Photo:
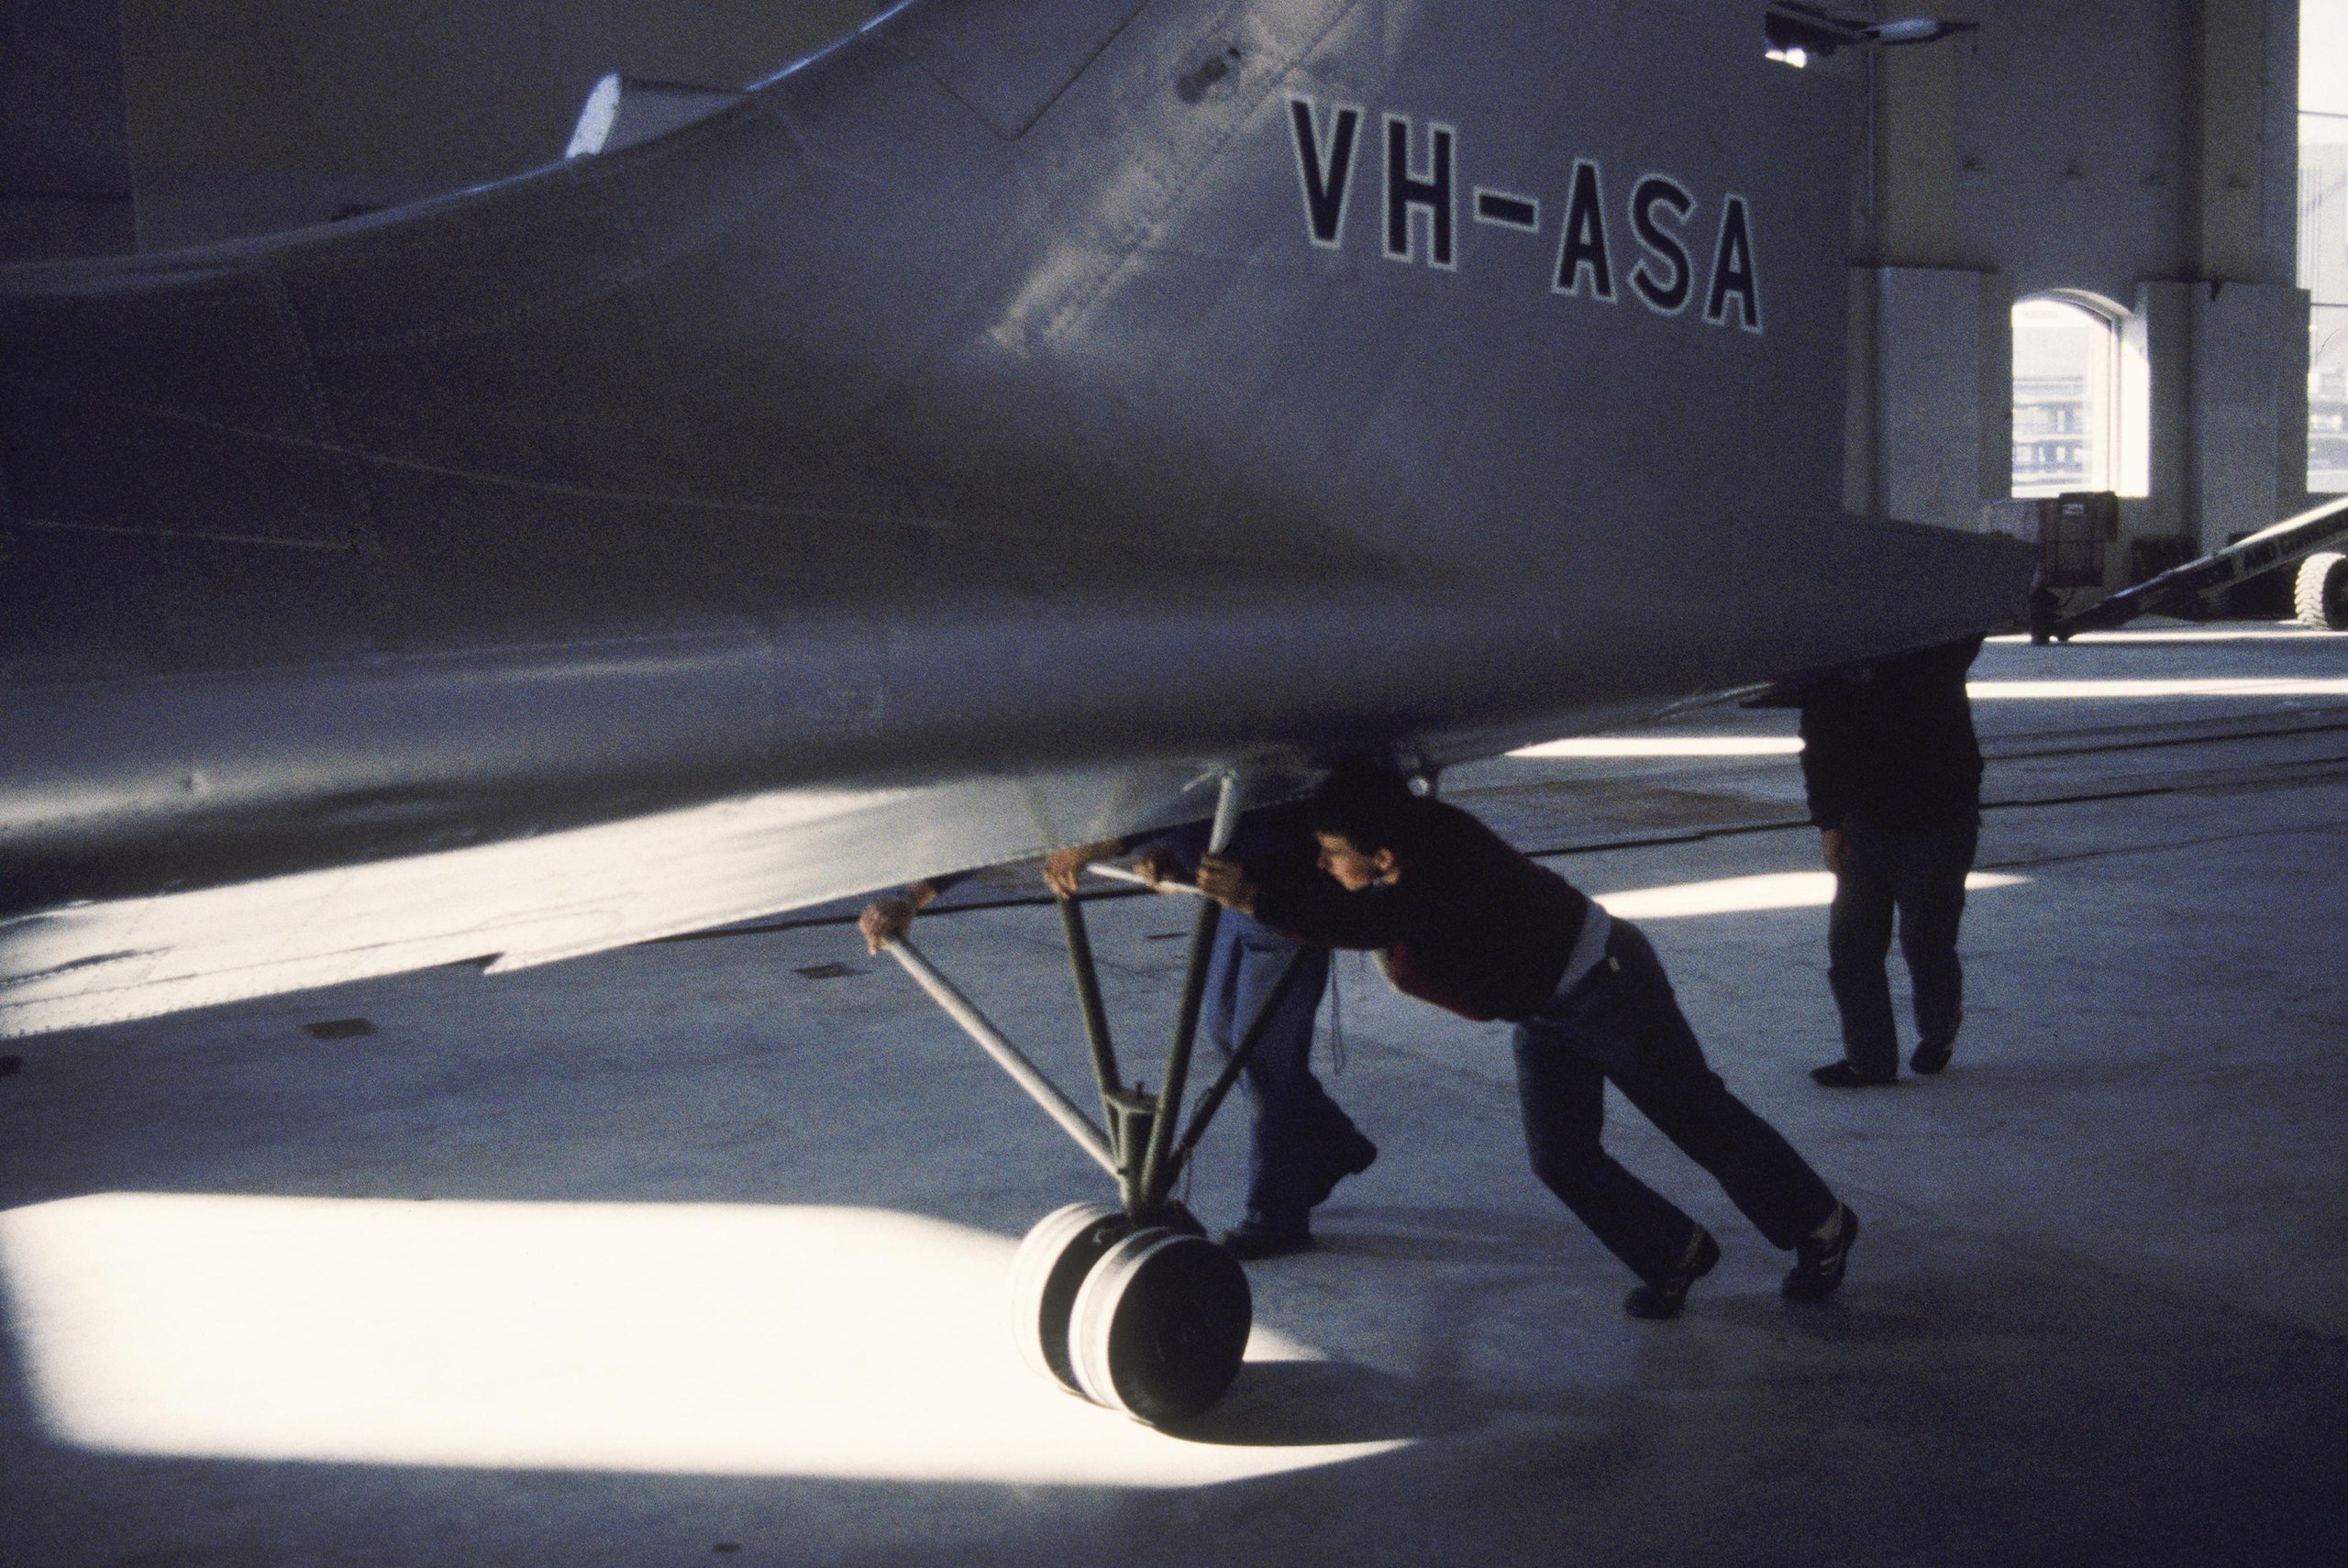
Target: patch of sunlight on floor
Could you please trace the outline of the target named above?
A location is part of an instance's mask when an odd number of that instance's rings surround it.
[[[1969,682],[1967,691],[1974,701],[2052,700],[2083,701],[2179,698],[2238,698],[2348,695],[2348,679],[2240,678],[2184,678],[2180,679],[1997,680]]]
[[[1630,920],[1652,920],[1826,906],[1833,900],[1834,875],[1823,870],[1755,875],[1592,895],[1612,915]],[[2030,878],[2003,873],[1973,872],[1965,884],[1970,892],[2025,884]]]
[[[2287,624],[2254,629],[2207,629],[2188,628],[2095,631],[2077,633],[2072,640],[2078,645],[2112,644],[2168,644],[2172,645],[2321,638],[2337,635],[2309,627]],[[1990,643],[2015,645],[2027,644],[2030,640],[2026,633],[1988,637]]]
[[[1013,1241],[935,1220],[875,1209],[676,1204],[462,1202],[117,1193],[61,1199],[0,1213],[0,1273],[27,1377],[47,1428],[63,1442],[114,1452],[257,1460],[1148,1486],[1199,1485],[1330,1463],[1401,1446],[1392,1441],[1267,1448],[1181,1441],[1084,1402],[1027,1373],[1013,1346],[1004,1299]],[[1314,1360],[1313,1353],[1257,1326],[1248,1349],[1251,1361]]]

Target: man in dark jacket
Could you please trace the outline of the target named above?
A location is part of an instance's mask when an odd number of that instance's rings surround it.
[[[1910,1064],[1918,1074],[1936,1073],[1947,1065],[1962,1016],[1962,975],[1955,942],[1977,841],[1982,762],[1971,720],[1965,679],[1983,642],[1977,636],[1822,679],[1802,694],[1802,763],[1812,823],[1822,830],[1825,862],[1837,879],[1829,923],[1830,982],[1841,1018],[1844,1058],[1811,1071],[1823,1088],[1855,1088],[1893,1083],[1898,1076],[1898,1040],[1885,967],[1897,912],[1899,944],[1910,972],[1919,1041]]]
[[[1393,777],[1362,767],[1336,772],[1314,799],[1312,821],[1323,875],[1267,878],[1235,858],[1210,856],[1201,863],[1198,884],[1212,897],[1299,941],[1376,951],[1397,988],[1472,1020],[1512,1021],[1523,1128],[1535,1173],[1643,1282],[1624,1297],[1625,1311],[1643,1319],[1676,1316],[1692,1283],[1718,1263],[1721,1249],[1709,1231],[1607,1155],[1600,1142],[1606,1078],[1709,1173],[1772,1242],[1797,1254],[1783,1292],[1795,1299],[1818,1299],[1838,1287],[1859,1222],[1781,1136],[1728,1091],[1706,1063],[1645,937],[1455,806],[1414,796]]]

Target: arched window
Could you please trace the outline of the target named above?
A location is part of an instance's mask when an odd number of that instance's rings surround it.
[[[2121,443],[2121,336],[2114,315],[2061,296],[2041,295],[2021,300],[2012,308],[2012,494],[2016,497],[2051,496],[2066,491],[2123,491]]]

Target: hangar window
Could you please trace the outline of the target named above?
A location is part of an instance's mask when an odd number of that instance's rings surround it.
[[[2311,296],[2309,352],[2308,489],[2314,493],[2348,492],[2348,6],[2307,4],[2300,7],[2298,282]]]
[[[2022,299],[2012,309],[2012,443],[2011,493],[2017,497],[2049,496],[2070,491],[2115,491],[2124,494],[2144,494],[2141,441],[2126,438],[2143,420],[2128,416],[2143,392],[2139,345],[2126,329],[2125,313],[2082,296],[2046,294]]]

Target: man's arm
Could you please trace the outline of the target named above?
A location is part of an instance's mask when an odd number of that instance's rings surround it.
[[[1301,879],[1277,878],[1259,884],[1249,880],[1241,863],[1227,856],[1209,856],[1200,864],[1199,887],[1210,897],[1296,940],[1320,946],[1367,949],[1385,949],[1403,935],[1407,910],[1400,886],[1351,894],[1317,872]]]
[[[1800,734],[1803,744],[1800,757],[1811,823],[1824,830],[1837,830],[1848,813],[1853,794],[1852,778],[1858,763],[1850,712],[1852,692],[1830,677],[1803,700],[1800,709]]]
[[[1155,889],[1167,882],[1189,882],[1192,876],[1189,864],[1203,851],[1208,833],[1207,823],[1184,825],[1144,836],[1102,840],[1054,852],[1045,861],[1044,877],[1048,888],[1058,897],[1075,897],[1082,871],[1092,863],[1139,851],[1132,867]]]
[[[1059,898],[1071,898],[1076,895],[1080,876],[1085,867],[1096,861],[1112,858],[1124,853],[1125,840],[1118,838],[1092,842],[1052,852],[1044,862],[1043,878],[1049,890]]]
[[[869,953],[877,955],[887,941],[904,936],[915,913],[934,901],[947,889],[963,878],[962,873],[917,881],[907,885],[901,896],[869,902],[859,915],[858,927],[867,943]]]
[[[1822,852],[1826,869],[1839,877],[1845,874],[1850,850],[1848,836],[1842,825],[1848,813],[1852,793],[1851,777],[1857,762],[1849,710],[1853,695],[1848,687],[1831,676],[1813,689],[1801,703],[1800,731],[1803,745],[1800,756],[1811,823],[1822,831]]]

